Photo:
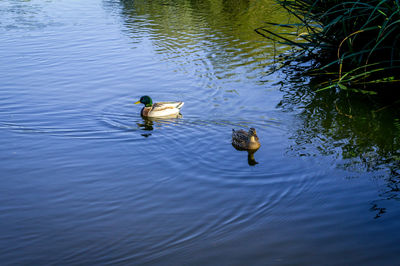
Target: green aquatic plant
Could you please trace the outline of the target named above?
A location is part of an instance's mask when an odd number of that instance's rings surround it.
[[[393,123],[397,131],[398,135],[400,135],[400,119],[399,118],[395,118],[394,121],[394,123]]]
[[[374,94],[389,86],[386,85],[400,82],[400,5],[398,0],[339,1],[335,0],[277,0],[295,19],[295,23],[281,24],[268,23],[263,27],[256,29],[256,32],[277,42],[295,47],[297,52],[292,54],[288,59],[293,62],[298,61],[300,57],[312,60],[310,75],[326,76],[325,80],[318,85],[320,91],[335,88],[343,90],[349,90],[366,94]],[[276,31],[280,28],[285,28],[284,34]],[[288,33],[287,28],[293,30]]]

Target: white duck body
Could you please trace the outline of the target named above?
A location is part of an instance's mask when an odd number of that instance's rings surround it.
[[[155,103],[150,107],[143,107],[142,112],[141,110],[141,115],[145,117],[155,118],[156,117],[173,117],[179,115],[180,111],[180,110],[184,104],[184,102],[157,102],[159,103]]]

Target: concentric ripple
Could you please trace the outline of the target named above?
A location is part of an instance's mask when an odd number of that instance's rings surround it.
[[[314,188],[326,171],[312,157],[305,160],[289,156],[286,150],[293,144],[288,136],[295,119],[292,114],[281,112],[277,107],[282,97],[278,77],[270,82],[261,82],[265,66],[273,61],[272,45],[253,32],[264,16],[252,17],[258,13],[277,15],[265,1],[142,1],[90,0],[82,2],[70,1],[6,1],[0,3],[0,62],[0,90],[1,174],[0,199],[0,246],[4,251],[0,259],[10,265],[27,264],[184,264],[182,260],[163,261],[168,258],[202,256],[204,247],[219,251],[219,245],[239,238],[255,228],[268,227],[271,222],[287,222],[276,214],[282,208],[295,205],[303,195]],[[132,104],[142,95],[150,95],[154,101],[184,101],[181,118],[144,120],[140,115],[141,106]],[[262,147],[253,154],[235,149],[231,144],[231,129],[256,128]],[[251,265],[253,251],[243,248]],[[265,246],[275,246],[277,240],[264,241]],[[220,250],[227,256],[232,254],[232,250]]]

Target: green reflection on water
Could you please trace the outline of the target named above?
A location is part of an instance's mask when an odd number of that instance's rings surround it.
[[[398,105],[387,101],[384,97],[380,98],[340,91],[327,91],[316,93],[312,90],[313,78],[305,77],[299,77],[298,73],[289,72],[291,76],[283,86],[285,95],[279,106],[283,110],[297,113],[297,124],[292,133],[293,144],[288,148],[288,153],[298,156],[313,157],[323,156],[332,158],[335,167],[348,171],[354,177],[366,175],[376,177],[384,183],[380,188],[379,199],[371,202],[371,211],[376,212],[376,219],[386,212],[386,208],[381,206],[388,200],[399,200],[400,182],[400,131],[396,124],[400,109]]]
[[[254,32],[256,28],[263,26],[265,21],[280,23],[286,23],[290,21],[289,15],[272,0],[253,1],[243,0],[239,1],[235,0],[224,1],[220,0],[200,1],[183,0],[179,1],[130,1],[126,0],[122,2],[127,26],[134,32],[134,27],[140,27],[134,23],[141,19],[145,26],[152,29],[152,44],[159,48],[158,52],[166,54],[170,59],[189,58],[201,47],[216,69],[223,69],[226,76],[229,72],[229,68],[238,68],[243,65],[251,65],[266,72],[271,66],[273,56],[289,49],[285,46],[274,45]],[[298,117],[301,122],[293,138],[296,144],[290,148],[299,155],[311,156],[315,152],[324,155],[334,155],[347,161],[343,166],[356,168],[367,171],[379,169],[389,161],[397,162],[399,150],[399,132],[393,124],[398,107],[381,108],[382,104],[365,97],[352,97],[345,93],[327,92],[315,94],[310,87],[313,81],[306,77],[301,77],[301,67],[297,67],[296,72],[284,70],[288,82],[283,81],[284,98],[279,106],[285,110],[302,109]],[[312,143],[316,144],[311,148],[302,147]],[[140,31],[136,28],[138,35],[131,35],[132,38],[139,37]],[[173,52],[165,53],[170,48]]]
[[[182,65],[191,63],[200,57],[210,63],[209,72],[214,72],[216,79],[233,78],[238,70],[244,73],[262,69],[273,62],[275,55],[288,49],[286,46],[276,46],[256,33],[255,29],[263,25],[266,18],[276,21],[283,21],[288,22],[288,14],[272,0],[252,1],[243,0],[239,1],[188,1],[162,1],[122,1],[126,23],[131,37],[140,39],[143,33],[140,27],[150,28],[152,44],[156,48],[156,52],[165,56],[166,60],[178,61]]]
[[[190,64],[205,57],[211,65],[207,70],[216,79],[234,79],[238,72],[255,72],[258,78],[263,79],[262,75],[275,67],[276,57],[288,51],[290,47],[273,43],[257,34],[254,30],[262,26],[268,27],[264,22],[289,23],[294,20],[272,0],[252,1],[225,1],[219,0],[211,1],[192,1],[188,0],[176,1],[127,1],[122,1],[125,23],[132,38],[138,40],[149,32],[141,30],[141,26],[151,30],[151,40],[156,52],[181,65]],[[387,107],[383,103],[367,96],[353,96],[346,93],[338,93],[334,91],[315,93],[311,87],[315,80],[304,75],[300,64],[294,70],[289,67],[280,69],[282,80],[273,82],[281,83],[285,95],[277,107],[286,112],[297,112],[297,122],[292,134],[293,143],[288,149],[289,153],[298,156],[331,156],[337,167],[357,173],[374,172],[382,175],[388,189],[382,194],[382,198],[397,198],[400,169],[400,132],[393,122],[398,119],[399,109],[396,105]],[[293,29],[270,26],[269,30],[280,30],[280,34]],[[249,164],[255,162],[254,157],[249,155]],[[255,77],[247,75],[247,80]]]

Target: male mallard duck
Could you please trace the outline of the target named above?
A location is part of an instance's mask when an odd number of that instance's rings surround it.
[[[180,113],[180,109],[184,104],[184,102],[164,102],[154,103],[153,105],[152,99],[148,96],[142,96],[139,101],[135,102],[135,104],[137,104],[141,103],[145,105],[142,109],[140,114],[144,117],[167,117],[176,116]]]
[[[249,128],[251,129],[247,132],[243,130],[240,130],[236,131],[232,128],[232,145],[236,148],[242,150],[257,150],[260,146],[259,138],[258,137],[254,128]]]

